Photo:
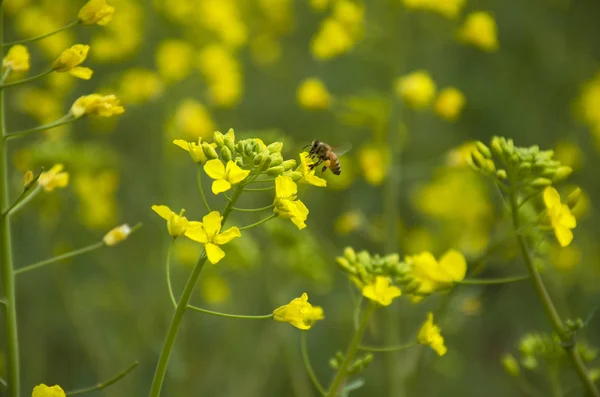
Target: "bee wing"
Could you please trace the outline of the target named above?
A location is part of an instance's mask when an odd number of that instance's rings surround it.
[[[332,151],[339,157],[345,154],[351,150],[352,149],[352,145],[350,142],[346,142],[340,145],[332,146]]]

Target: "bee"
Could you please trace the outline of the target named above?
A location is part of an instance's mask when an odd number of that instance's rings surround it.
[[[321,164],[324,164],[321,172],[325,172],[329,168],[334,175],[341,175],[341,166],[338,157],[345,153],[350,149],[350,145],[349,145],[341,150],[337,150],[337,155],[331,146],[319,140],[315,140],[310,144],[305,146],[304,149],[310,146],[309,153],[309,157],[317,160],[310,167],[311,171]]]

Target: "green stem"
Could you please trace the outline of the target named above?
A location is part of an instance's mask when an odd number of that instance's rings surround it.
[[[40,40],[75,26],[81,22],[78,20],[76,20],[52,32],[29,38],[14,41],[1,44],[5,47],[11,46],[13,45],[27,43]]]
[[[361,345],[357,348],[362,351],[379,352],[394,352],[403,350],[419,345],[416,343],[411,343],[409,344],[384,347],[380,347],[366,346]]]
[[[5,70],[1,77],[0,83],[1,82],[2,86],[10,74],[11,70],[11,68],[9,65]],[[1,66],[0,68],[1,70]]]
[[[579,353],[574,336],[566,329],[546,288],[542,278],[534,262],[524,237],[520,231],[521,230],[519,214],[519,207],[517,194],[514,190],[509,196],[512,215],[513,226],[518,244],[523,258],[528,269],[535,290],[552,324],[555,331],[563,343],[570,359],[580,380],[590,396],[596,397],[600,397],[600,393],[596,386],[589,376],[587,369]]]
[[[267,191],[271,190],[275,188],[274,184],[273,186],[271,186],[263,188],[244,188],[244,191],[253,192],[258,192]]]
[[[153,378],[149,396],[152,397],[159,397],[167,370],[169,359],[182,321],[198,279],[207,259],[205,250],[198,259],[187,281],[182,294],[178,303],[162,347]],[[224,225],[233,207],[243,190],[239,185],[234,191],[231,200],[226,206],[222,214],[222,225]]]
[[[24,191],[7,210],[5,210],[2,216],[7,216],[14,215],[20,209],[28,203],[41,191],[41,187],[39,185],[34,188]]]
[[[20,386],[20,378],[19,351],[15,287],[15,275],[13,266],[10,224],[8,215],[0,215],[0,274],[3,296],[6,303],[6,312],[4,324],[7,381],[9,388],[7,396],[12,397],[21,397]],[[6,141],[7,136],[5,124],[5,117],[4,90],[0,88],[0,214],[9,206],[8,181],[8,157]],[[0,44],[3,40],[3,5],[0,0]],[[0,59],[4,58],[4,50],[0,47]]]
[[[81,117],[74,117],[70,113],[53,122],[36,127],[31,129],[23,130],[11,133],[5,135],[6,139],[11,139],[28,135],[35,132],[44,131],[73,122],[79,119]]]
[[[172,238],[168,248],[166,262],[166,270],[165,268],[166,275],[167,285],[170,298],[174,308],[178,307],[177,306],[177,302],[173,292],[170,274],[170,263],[171,251],[175,241],[175,238]]]
[[[188,305],[187,308],[196,311],[206,314],[227,318],[246,319],[260,320],[273,318],[273,314],[261,315],[242,315],[225,313],[213,311],[205,309],[191,305]]]
[[[473,285],[486,285],[503,284],[523,281],[532,278],[528,274],[523,276],[519,276],[502,278],[488,279],[465,279],[461,281],[455,281],[454,284]]]
[[[275,180],[275,178],[263,179],[259,180],[255,178],[251,181],[248,182],[244,185],[247,185],[253,183],[270,182],[274,182]]]
[[[204,203],[209,213],[210,211],[211,213],[211,209],[206,198],[203,187],[202,180],[202,169],[200,165],[198,165],[197,168],[197,181],[200,193]]]
[[[344,359],[325,397],[335,397],[342,382],[346,378],[348,366],[354,359],[367,326],[370,318],[376,308],[375,303],[369,302],[369,305],[362,319],[358,329],[356,331],[349,345]]]
[[[264,223],[278,216],[276,215],[278,214],[274,214],[257,222],[243,227],[240,227],[239,230],[246,230]]]
[[[304,365],[308,375],[315,388],[316,388],[321,396],[326,396],[326,391],[317,378],[315,373],[310,362],[307,346],[307,332],[301,330],[301,352]]]
[[[136,361],[126,369],[121,372],[109,380],[98,384],[94,386],[73,391],[67,392],[65,396],[70,396],[82,394],[90,392],[95,391],[101,390],[117,382],[123,378],[132,371],[140,364]]]
[[[274,204],[272,204],[261,208],[249,209],[240,208],[234,207],[233,208],[234,211],[245,212],[258,212],[270,209],[274,207]]]
[[[47,265],[67,259],[77,256],[105,247],[104,241],[101,241],[79,249],[38,262],[15,270],[14,271],[15,276],[24,273],[43,267]]]
[[[53,68],[43,72],[36,75],[32,76],[19,80],[8,83],[3,83],[1,87],[2,88],[7,88],[16,86],[27,83],[45,76],[53,72]]]
[[[0,385],[4,388],[6,388],[8,386],[6,380],[1,377],[0,378]]]

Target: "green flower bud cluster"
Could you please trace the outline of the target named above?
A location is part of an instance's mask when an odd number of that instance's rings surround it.
[[[372,255],[368,252],[364,250],[356,253],[352,247],[346,247],[344,251],[344,256],[336,258],[336,263],[340,269],[347,273],[352,278],[356,279],[362,283],[367,284],[371,282],[375,276],[379,275],[388,276],[394,280],[399,278],[404,275],[398,254],[392,254],[384,256],[376,255]]]
[[[476,142],[476,150],[471,153],[470,163],[473,168],[502,182],[508,180],[512,183],[522,183],[526,181],[526,185],[535,189],[542,189],[554,183],[565,179],[572,173],[572,169],[553,159],[554,154],[552,150],[542,150],[536,145],[529,147],[515,147],[513,140],[500,137],[493,137],[489,147],[481,142]]]
[[[362,357],[355,359],[352,363],[348,365],[347,370],[348,375],[357,375],[370,365],[373,359],[373,355],[371,353],[367,353]],[[345,359],[343,352],[338,351],[329,361],[330,367],[335,370],[339,370],[341,366]]]

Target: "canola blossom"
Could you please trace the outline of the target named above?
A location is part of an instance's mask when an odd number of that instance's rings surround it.
[[[32,397],[65,397],[66,395],[63,389],[59,385],[49,386],[43,384],[35,386],[32,392]]]
[[[431,293],[449,288],[457,281],[461,281],[465,278],[467,266],[464,256],[458,250],[449,250],[438,261],[430,252],[424,252],[414,255],[405,257],[405,262],[408,267],[408,271],[411,278],[416,282],[418,287],[415,291],[415,295],[427,295]]]
[[[185,232],[186,237],[203,244],[209,261],[213,264],[218,263],[226,254],[219,246],[227,243],[236,238],[241,236],[240,230],[234,226],[223,232],[221,232],[223,216],[217,211],[213,211],[203,217],[202,223],[195,223],[188,228]]]
[[[90,48],[90,45],[76,44],[62,52],[52,65],[53,70],[57,72],[67,72],[73,76],[81,79],[88,80],[91,78],[93,71],[89,68],[79,66],[86,58]]]
[[[275,189],[274,212],[280,217],[290,219],[300,230],[306,227],[305,221],[306,221],[309,211],[302,201],[297,199],[297,185],[289,176],[278,176],[275,180]]]
[[[295,327],[302,330],[308,330],[313,326],[316,321],[324,319],[324,314],[322,308],[318,306],[312,306],[308,301],[308,295],[304,292],[301,297],[293,299],[290,303],[273,310],[274,320],[276,321],[289,323]]]
[[[30,56],[28,50],[26,46],[17,44],[12,46],[8,51],[3,59],[2,64],[3,68],[10,68],[11,71],[20,72],[25,72],[29,70],[30,66]]]
[[[67,172],[63,172],[64,166],[63,164],[56,164],[50,170],[41,173],[38,179],[38,183],[46,192],[50,192],[58,188],[63,188],[67,186],[69,182],[69,175]]]
[[[89,94],[91,95],[81,96],[75,101],[71,107],[71,114],[76,117],[80,117],[86,115],[91,116],[110,117],[114,115],[118,115],[124,113],[125,109],[120,103],[119,99],[115,95],[111,95]]]
[[[318,187],[324,187],[328,185],[326,180],[315,175],[316,169],[311,169],[310,166],[314,164],[314,160],[310,158],[309,154],[306,152],[300,152],[300,162],[301,160],[300,170],[302,174],[302,178],[300,180],[301,183],[306,183]]]
[[[177,214],[170,210],[170,208],[164,205],[153,205],[151,209],[159,215],[159,216],[167,221],[167,229],[169,233],[172,237],[179,237],[185,235],[188,228],[193,227],[199,226],[201,222],[195,221],[190,221],[182,214],[186,211],[182,209],[180,213]]]
[[[433,314],[429,312],[426,320],[422,326],[418,334],[418,343],[429,346],[440,356],[446,355],[447,349],[444,343],[444,339],[441,333],[440,327],[433,323]]]
[[[226,166],[218,159],[213,159],[207,161],[204,165],[204,169],[207,175],[213,179],[215,179],[212,185],[212,191],[215,195],[230,190],[234,186],[245,180],[250,173],[250,171],[241,169],[234,161],[228,161]]]
[[[550,186],[544,189],[543,198],[548,212],[548,216],[555,235],[557,240],[562,247],[568,246],[573,241],[573,233],[572,231],[577,225],[576,219],[573,215],[568,205],[561,202],[560,196],[556,189]]]
[[[79,10],[78,17],[79,21],[84,24],[96,24],[102,26],[107,25],[112,19],[113,15],[115,11],[115,8],[106,3],[106,0],[90,0]]]
[[[401,296],[401,290],[397,287],[391,284],[389,278],[382,276],[376,276],[372,282],[362,287],[362,295],[372,301],[376,302],[382,306],[389,306],[394,298]]]

